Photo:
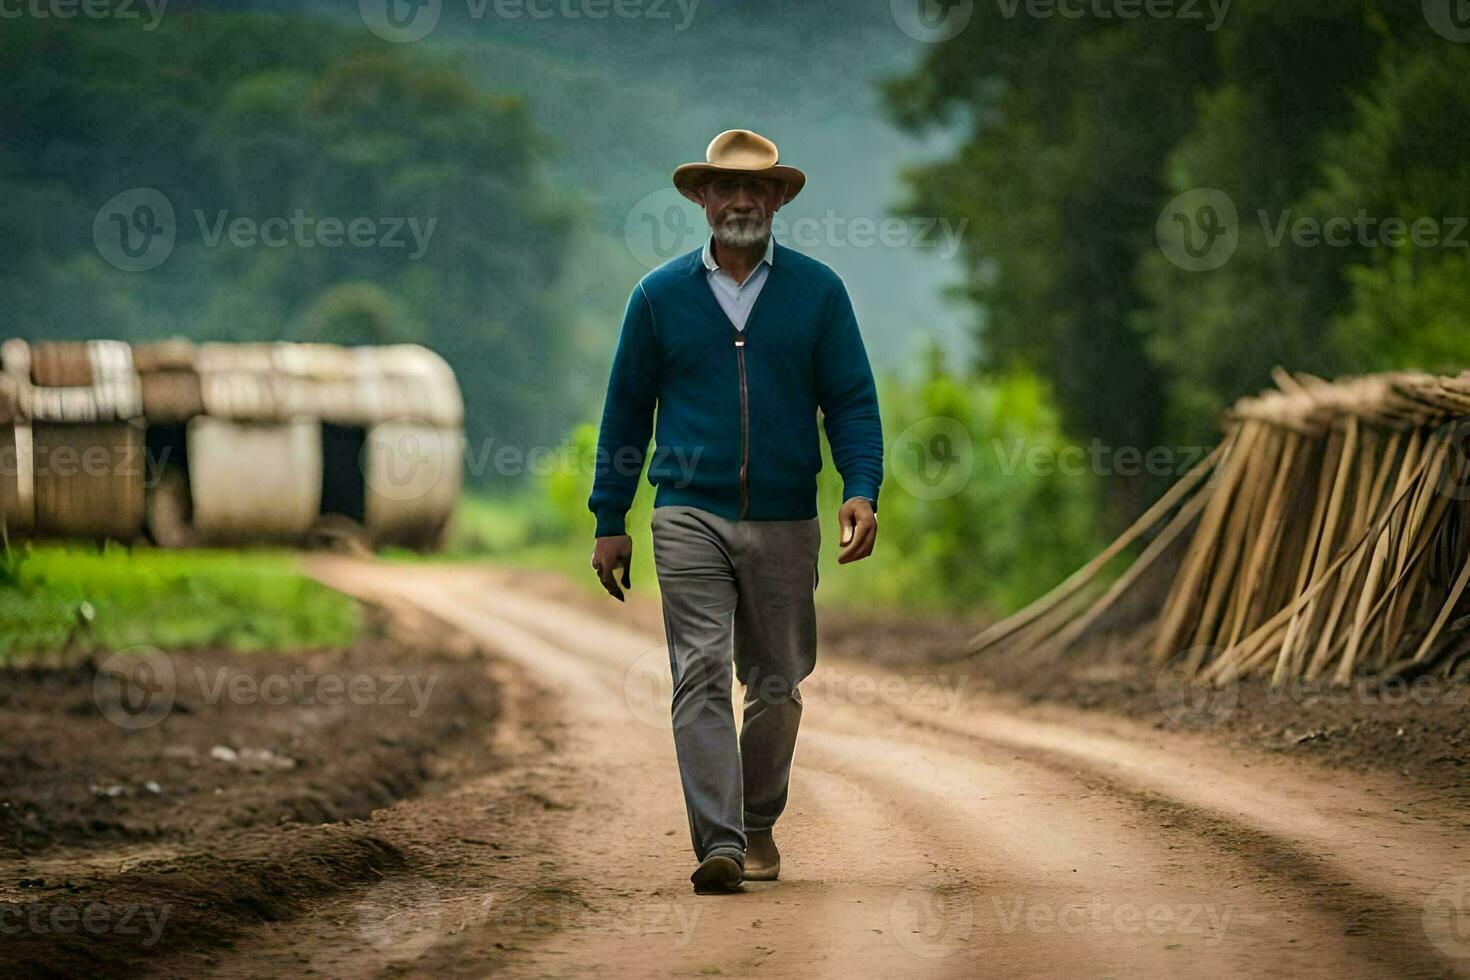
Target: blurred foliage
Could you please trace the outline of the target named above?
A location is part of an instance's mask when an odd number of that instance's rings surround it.
[[[1006,18],[998,6],[976,5],[972,23],[955,39],[935,47],[918,70],[886,86],[891,116],[915,132],[958,119],[970,133],[954,156],[911,171],[908,211],[971,218],[966,244],[969,295],[980,307],[979,343],[986,372],[1032,368],[1054,386],[1065,431],[1076,438],[1098,437],[1115,446],[1192,445],[1213,439],[1220,407],[1267,386],[1273,365],[1331,375],[1405,366],[1451,371],[1470,366],[1465,248],[1270,243],[1279,222],[1357,216],[1435,220],[1446,232],[1470,201],[1470,47],[1433,32],[1419,6],[1390,0],[1236,0],[1217,31],[1197,19]],[[1188,271],[1171,264],[1156,243],[1155,222],[1171,198],[1195,188],[1220,188],[1239,210],[1239,245],[1231,261],[1211,272]],[[1112,524],[1132,517],[1161,486],[1131,478],[1111,483]]]
[[[0,656],[17,652],[62,649],[72,637],[75,650],[118,649],[141,644],[166,649],[219,646],[243,651],[351,645],[361,625],[355,601],[300,574],[291,555],[277,552],[167,551],[109,546],[106,550],[40,545],[33,548],[13,583],[0,584]],[[90,626],[78,628],[85,603],[94,614]]]
[[[959,380],[933,365],[923,381],[887,381],[880,389],[888,456],[879,504],[879,544],[871,558],[845,567],[836,563],[840,548],[836,514],[842,502],[842,482],[829,457],[819,478],[819,505],[824,525],[819,594],[837,603],[894,607],[969,609],[1002,616],[1038,597],[1086,561],[1101,547],[1098,478],[1091,470],[1057,465],[1068,446],[1051,390],[1032,373],[1016,370],[979,384]],[[948,457],[956,471],[939,478],[938,466]]]
[[[21,572],[30,556],[30,543],[23,540],[12,542],[4,520],[0,518],[0,588],[16,588],[21,584]]]
[[[1370,215],[1400,216],[1410,228],[1405,245],[1372,248],[1344,270],[1349,296],[1329,320],[1329,340],[1345,363],[1451,372],[1465,369],[1470,358],[1470,53],[1465,45],[1443,45],[1424,51],[1398,51],[1384,69],[1382,86],[1356,100],[1355,126],[1329,143],[1323,161],[1324,184],[1307,202],[1315,214],[1352,214],[1365,207]],[[1413,223],[1431,218],[1442,244],[1422,247],[1413,241]]]
[[[567,331],[549,329],[553,287],[560,277],[572,220],[544,188],[540,173],[549,146],[518,99],[486,93],[457,68],[416,46],[385,46],[364,32],[313,18],[171,10],[156,31],[141,35],[124,22],[11,19],[0,37],[0,73],[8,82],[0,111],[0,236],[8,248],[0,283],[9,303],[5,334],[35,339],[109,337],[135,341],[179,334],[202,340],[309,340],[356,344],[409,341],[427,344],[451,361],[464,390],[470,439],[532,445],[549,442],[583,410],[547,401],[544,379],[555,376],[568,357]],[[145,272],[126,272],[106,263],[93,239],[93,219],[111,197],[134,188],[158,189],[174,208],[178,238],[166,262]],[[240,217],[259,222],[299,215],[310,221],[375,221],[371,247],[317,243],[308,224],[302,246],[293,227],[285,245],[236,245],[214,235]],[[398,219],[417,220],[424,247],[421,257],[410,227],[391,224]]]

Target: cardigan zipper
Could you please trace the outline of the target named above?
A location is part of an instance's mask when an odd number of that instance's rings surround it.
[[[737,356],[740,394],[741,440],[741,461],[739,471],[740,499],[740,519],[745,520],[748,507],[749,420],[747,381],[745,358],[745,337],[739,329],[735,329],[733,338]]]

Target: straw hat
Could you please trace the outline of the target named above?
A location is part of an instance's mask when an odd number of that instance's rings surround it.
[[[719,174],[744,174],[774,179],[786,184],[785,203],[791,201],[805,185],[805,174],[797,168],[780,164],[777,146],[771,141],[749,130],[733,129],[718,134],[708,145],[705,162],[688,163],[677,167],[672,176],[675,187],[686,197],[696,201],[695,190],[704,182]]]

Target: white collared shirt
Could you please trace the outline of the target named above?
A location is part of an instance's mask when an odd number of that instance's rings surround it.
[[[743,331],[751,311],[765,283],[774,258],[774,241],[768,236],[765,253],[762,259],[749,274],[743,283],[736,283],[732,275],[721,269],[714,258],[712,237],[706,241],[702,255],[703,264],[707,271],[707,281],[716,300],[737,329]]]

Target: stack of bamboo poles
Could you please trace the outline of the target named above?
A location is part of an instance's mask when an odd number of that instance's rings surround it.
[[[1399,372],[1329,382],[1277,370],[1277,389],[1237,403],[1226,416],[1226,435],[1220,446],[1107,549],[1045,597],[973,638],[968,650],[975,654],[1004,645],[1062,653],[1090,631],[1160,560],[1179,563],[1157,612],[1151,651],[1154,663],[1175,661],[1213,683],[1224,684],[1248,674],[1265,674],[1278,686],[1301,678],[1346,683],[1357,673],[1396,673],[1427,668],[1470,653],[1454,615],[1470,581],[1470,461],[1470,371],[1453,378]],[[1147,541],[1137,558],[1105,591],[1096,587],[1099,572],[1138,543]]]

